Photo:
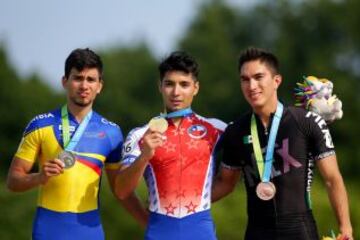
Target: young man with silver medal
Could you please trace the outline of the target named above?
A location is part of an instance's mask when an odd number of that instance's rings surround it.
[[[101,240],[105,239],[101,223],[98,203],[100,180],[104,166],[112,188],[118,168],[123,139],[120,127],[104,118],[92,109],[95,98],[101,92],[103,85],[103,66],[100,57],[91,50],[87,49],[75,49],[67,58],[65,64],[65,74],[62,80],[62,84],[67,94],[67,104],[61,108],[35,117],[26,128],[21,142],[10,167],[7,181],[7,185],[10,190],[17,192],[21,192],[39,187],[39,195],[35,219],[33,225],[32,240],[90,239]],[[122,203],[135,217],[144,223],[146,222],[146,213],[135,196],[131,196]],[[32,167],[37,161],[39,166],[39,172],[31,172]]]
[[[338,221],[340,231],[348,239],[352,239],[352,229],[350,221],[347,195],[343,180],[339,170],[331,137],[325,121],[317,114],[300,108],[287,106],[280,102],[277,95],[277,90],[281,83],[282,79],[278,69],[278,59],[272,54],[259,48],[248,48],[241,55],[239,59],[239,73],[242,92],[252,110],[228,126],[223,136],[223,142],[224,156],[219,173],[213,185],[213,202],[225,196],[233,190],[240,176],[243,176],[247,194],[247,205],[248,221],[245,238],[250,240],[265,239],[269,240],[290,239],[308,240],[313,239],[319,239],[315,222],[311,210],[310,191],[312,179],[312,168],[316,165],[326,183],[330,201]]]

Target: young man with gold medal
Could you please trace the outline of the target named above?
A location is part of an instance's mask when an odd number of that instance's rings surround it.
[[[205,240],[216,239],[215,231],[210,212],[211,198],[211,188],[214,172],[214,158],[217,144],[226,125],[219,120],[201,117],[192,111],[191,105],[199,90],[198,71],[198,66],[194,59],[185,52],[174,52],[159,65],[160,78],[159,89],[162,96],[165,109],[165,113],[152,119],[147,125],[132,130],[128,135],[124,144],[123,153],[122,167],[116,180],[116,192],[122,198],[126,197],[135,190],[140,180],[144,176],[149,192],[149,207],[150,215],[144,239],[169,240],[186,240],[190,239]]]

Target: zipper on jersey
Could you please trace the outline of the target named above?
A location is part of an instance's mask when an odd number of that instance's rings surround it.
[[[178,218],[181,214],[181,210],[182,204],[181,205],[182,199],[182,194],[181,196],[182,186],[181,187],[182,179],[182,174],[183,158],[181,140],[181,136],[180,131],[179,131],[183,123],[184,117],[180,120],[180,122],[178,126],[175,125],[178,137],[179,151],[179,160],[180,162],[178,172],[179,170],[178,191],[177,193],[178,197]]]

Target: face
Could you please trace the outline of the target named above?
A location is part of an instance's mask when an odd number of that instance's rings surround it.
[[[259,60],[256,60],[247,62],[241,67],[240,74],[241,87],[243,95],[247,101],[253,109],[263,109],[267,107],[271,108],[277,104],[277,89],[281,82],[281,75],[273,73],[272,69],[268,67],[265,63],[260,62]]]
[[[93,103],[96,97],[100,92],[102,88],[103,84],[102,80],[100,79],[100,75],[99,71],[95,68],[86,68],[79,72],[76,68],[72,68],[68,78],[63,77],[62,82],[64,89],[67,90],[68,99],[69,103],[71,103],[81,107],[92,106]]]
[[[199,87],[199,82],[194,80],[192,74],[188,74],[180,71],[168,71],[165,75],[160,83],[159,88],[162,95],[164,104],[168,112],[171,112],[190,107],[192,103],[194,96],[198,93]]]

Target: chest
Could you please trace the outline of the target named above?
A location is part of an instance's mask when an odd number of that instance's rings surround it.
[[[207,165],[215,149],[214,149],[219,135],[218,131],[201,124],[189,124],[187,125],[182,125],[178,127],[170,126],[169,127],[165,134],[165,140],[164,144],[156,149],[154,157],[151,159],[150,163],[155,167],[167,167],[171,166],[178,167],[184,167],[202,163],[202,164]]]

